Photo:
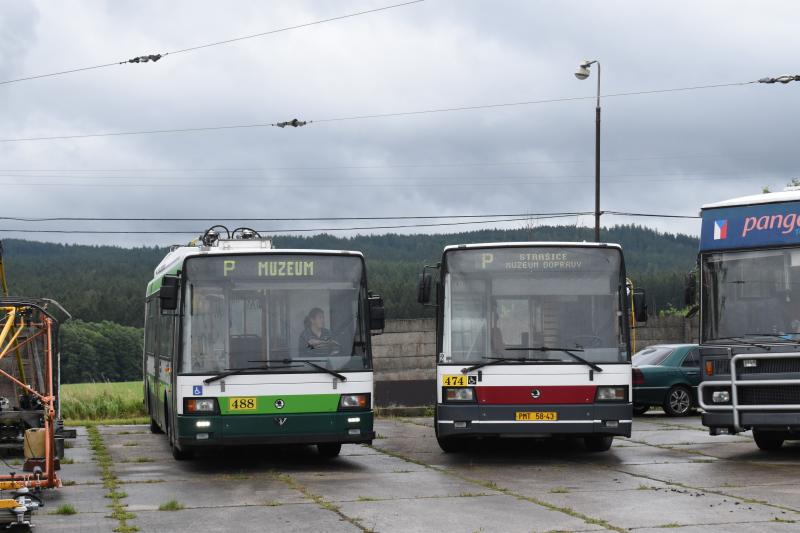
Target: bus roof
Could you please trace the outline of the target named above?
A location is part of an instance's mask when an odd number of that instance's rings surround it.
[[[800,201],[800,189],[789,189],[779,192],[765,193],[745,196],[708,204],[702,206],[702,210],[710,209],[741,206]]]
[[[186,258],[210,255],[241,254],[302,254],[355,256],[363,259],[363,253],[356,251],[304,249],[273,249],[270,241],[266,239],[232,239],[230,240],[220,240],[212,246],[205,246],[201,244],[173,247],[155,269],[153,278],[148,285],[147,294],[152,294],[160,285],[160,279],[166,274],[175,274]]]
[[[622,250],[621,245],[614,243],[576,242],[544,241],[531,241],[527,242],[507,242],[485,243],[471,244],[449,245],[444,247],[444,252],[463,249],[501,248],[524,247],[574,247],[597,248],[613,248]]]

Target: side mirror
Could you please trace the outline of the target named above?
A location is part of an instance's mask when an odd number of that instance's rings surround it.
[[[418,284],[417,297],[417,301],[421,304],[426,305],[430,303],[431,298],[432,280],[432,276],[427,272],[423,271]]]
[[[165,275],[162,280],[162,284],[159,292],[160,306],[162,312],[167,311],[174,311],[177,309],[179,288],[179,280],[178,276],[170,275]]]
[[[687,306],[692,306],[695,304],[697,295],[697,279],[694,272],[689,272],[686,277],[685,281],[684,296],[684,304]]]
[[[640,289],[635,289],[632,296],[633,304],[633,315],[636,323],[646,323],[648,319],[648,312],[646,300],[646,294],[644,290]]]
[[[385,310],[383,298],[378,295],[370,295],[368,299],[369,307],[369,329],[373,332],[382,332],[385,327]]]

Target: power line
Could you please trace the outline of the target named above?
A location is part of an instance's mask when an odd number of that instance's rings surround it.
[[[237,222],[264,222],[287,221],[348,221],[371,220],[404,220],[437,219],[482,218],[511,217],[549,217],[576,216],[577,212],[552,212],[548,213],[478,214],[452,215],[426,215],[404,216],[316,217],[235,218],[224,217],[184,218],[141,217],[131,218],[97,217],[45,217],[39,218],[0,216],[0,220],[32,222],[68,221],[95,221],[114,222],[118,221],[135,222],[208,222],[220,221]]]
[[[168,180],[197,182],[198,181],[221,181],[239,183],[276,181],[263,186],[281,186],[281,181],[290,181],[293,186],[303,186],[302,183],[319,181],[330,182],[337,179],[341,181],[330,185],[336,187],[340,183],[365,181],[372,182],[384,182],[398,181],[406,184],[415,180],[427,183],[433,181],[448,181],[471,182],[490,179],[492,184],[500,180],[526,180],[521,183],[536,183],[529,180],[559,180],[579,178],[593,178],[593,176],[581,174],[542,176],[497,176],[493,175],[481,176],[322,176],[311,176],[302,178],[283,176],[118,176],[45,175],[19,174],[0,174],[0,179],[20,178],[43,179],[96,180],[158,180],[163,182]],[[691,175],[726,177],[742,176],[746,179],[754,178],[754,172],[704,172],[697,172],[611,174],[606,174],[604,178],[682,177],[688,180],[698,179]],[[32,185],[32,182],[20,182],[26,185]],[[70,182],[63,185],[72,185]]]
[[[315,228],[297,228],[256,230],[260,233],[269,234],[288,233],[370,230],[433,227],[499,223],[529,220],[529,216],[517,218],[504,218],[491,220],[413,224],[369,226]],[[175,235],[193,235],[202,233],[202,231],[190,231],[144,230],[140,231],[132,230],[70,230],[30,229],[17,229],[1,228],[0,232],[38,233],[61,234],[152,234]],[[580,213],[569,213],[571,214],[538,216],[541,219],[548,219],[570,217]]]
[[[357,115],[304,121],[308,124],[396,117],[499,108],[584,100],[594,100],[595,96],[582,96],[578,97],[568,97],[505,103],[430,109],[422,110]],[[113,132],[19,138],[0,139],[0,143],[36,141],[63,140],[159,134],[259,128],[279,126],[279,123],[262,122],[258,123],[164,129],[159,129]],[[603,98],[656,94],[750,85],[759,82],[753,81],[729,83],[629,92],[602,95]]]
[[[594,160],[542,160],[540,161],[508,161],[486,162],[459,162],[363,165],[302,166],[276,166],[254,167],[224,168],[124,168],[102,169],[60,169],[56,168],[24,169],[0,169],[0,172],[98,172],[217,172],[256,172],[268,170],[319,170],[352,169],[414,168],[463,167],[518,166],[544,164],[578,164],[592,162]],[[694,154],[690,155],[672,155],[637,157],[611,158],[603,158],[602,162],[642,161],[649,160],[692,159],[710,159],[728,157],[723,154]]]
[[[415,189],[445,188],[454,189],[477,188],[526,187],[543,185],[550,186],[567,186],[591,182],[591,179],[566,179],[554,177],[544,181],[531,181],[524,177],[510,178],[496,178],[486,177],[487,181],[469,181],[465,178],[455,178],[459,181],[444,182],[431,180],[418,182],[376,183],[323,183],[289,184],[283,183],[261,184],[235,183],[190,183],[76,183],[54,182],[0,182],[0,186],[5,189],[39,187],[75,189],[83,188],[124,189],[185,189],[189,187],[193,190],[204,189],[213,189],[218,190],[222,187],[231,188],[228,190],[268,190],[283,189],[287,190],[330,189]],[[652,179],[607,179],[603,182],[610,185],[623,184],[646,185],[659,183],[719,181],[720,176],[714,177],[679,177]],[[774,174],[768,178],[750,174],[742,176],[722,174],[728,179],[759,180],[778,178]],[[516,179],[522,181],[505,181],[509,179]],[[780,179],[788,179],[792,176],[785,176]]]
[[[91,70],[104,68],[126,64],[139,63],[152,61],[154,62],[166,56],[179,54],[232,43],[244,40],[262,37],[269,35],[331,22],[410,5],[422,2],[425,0],[412,0],[406,2],[329,18],[268,31],[194,46],[163,53],[140,56],[125,60],[43,74],[33,75],[15,79],[0,81],[0,85],[15,83]]]
[[[311,232],[316,231],[334,231],[444,226],[476,224],[530,220],[531,218],[542,219],[551,219],[590,215],[594,212],[552,212],[548,213],[489,214],[410,216],[340,217],[304,217],[266,218],[228,218],[224,217],[206,218],[169,218],[149,217],[127,218],[103,217],[58,217],[36,218],[2,216],[0,220],[28,222],[61,222],[65,221],[80,222],[207,222],[225,221],[230,222],[261,222],[336,221],[399,220],[481,218],[492,218],[487,220],[435,223],[419,223],[403,225],[288,229],[258,230],[263,233],[275,233],[293,231]],[[126,234],[145,233],[168,234],[193,234],[198,232],[188,231],[82,230],[49,230],[11,229],[5,228],[0,231],[6,231],[56,233],[119,233]],[[619,211],[603,211],[604,215],[635,217],[692,219],[701,218],[696,215],[623,212]]]

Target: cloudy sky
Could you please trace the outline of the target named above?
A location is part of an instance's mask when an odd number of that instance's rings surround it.
[[[797,1],[661,1],[427,0],[417,4],[165,57],[156,63],[116,66],[0,86],[0,216],[227,218],[343,217],[581,212],[593,210],[594,103],[591,99],[395,117],[326,121],[332,118],[595,95],[595,75],[581,83],[572,74],[582,58],[601,60],[603,94],[741,82],[800,71]],[[778,190],[799,173],[798,162],[800,82],[787,85],[751,85],[645,95],[608,97],[603,100],[603,209],[695,215],[702,203],[758,192],[765,186]],[[99,1],[32,2],[0,0],[0,81],[123,60],[286,27],[389,5],[393,0],[103,2]],[[0,229],[201,231],[204,222],[90,222],[29,223],[0,220]],[[299,128],[270,127],[7,143],[7,139],[277,122],[294,118],[322,121]],[[183,242],[191,235],[70,235],[4,232],[0,237],[126,245]],[[280,220],[251,223],[258,229],[270,230],[367,225],[375,222],[306,222]],[[697,221],[635,220],[662,230],[697,233]],[[559,223],[592,225],[591,216],[573,216]],[[535,219],[493,225],[507,228],[547,222]],[[627,223],[633,219],[607,216],[604,224]],[[452,231],[482,226],[424,228],[428,231]]]

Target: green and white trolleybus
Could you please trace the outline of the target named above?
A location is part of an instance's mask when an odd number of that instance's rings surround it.
[[[373,439],[373,378],[370,334],[384,329],[383,299],[368,292],[364,258],[359,252],[273,249],[269,240],[246,228],[232,231],[218,225],[187,246],[174,247],[156,268],[154,278],[147,286],[144,361],[144,394],[153,432],[166,432],[175,458],[184,460],[199,449],[237,445],[282,444],[315,444],[322,456],[337,456],[343,443],[370,443]]]

